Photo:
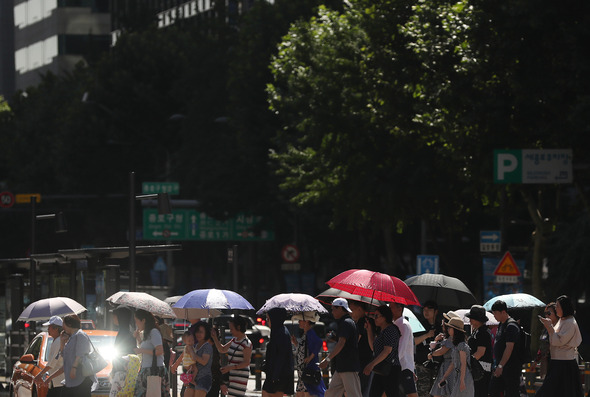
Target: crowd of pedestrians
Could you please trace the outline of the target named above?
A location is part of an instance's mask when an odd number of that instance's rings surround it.
[[[331,312],[337,322],[336,345],[319,364],[320,369],[331,368],[332,378],[325,393],[326,397],[379,397],[384,396],[433,397],[488,397],[520,397],[523,363],[523,331],[519,323],[510,316],[506,303],[498,299],[491,307],[491,313],[498,323],[495,335],[487,325],[488,317],[484,306],[474,305],[465,316],[469,319],[469,330],[461,317],[451,310],[442,314],[443,322],[438,322],[438,305],[434,302],[426,302],[423,307],[425,332],[414,334],[407,319],[403,315],[404,305],[392,303],[378,307],[370,318],[363,303],[337,298],[332,303]],[[581,335],[575,319],[572,303],[567,296],[562,296],[546,308],[544,315],[538,318],[546,329],[542,340],[548,346],[542,347],[546,361],[544,368],[546,375],[537,396],[583,396],[577,361],[577,348],[581,342]],[[298,393],[307,390],[311,396],[322,396],[311,385],[299,384]],[[471,368],[476,361],[481,368],[475,378]]]
[[[300,339],[292,338],[284,324],[288,314],[284,308],[274,308],[268,311],[267,318],[271,331],[263,370],[266,376],[262,391],[263,397],[280,397],[297,393],[297,397],[396,397],[400,396],[415,397],[520,397],[523,362],[523,331],[519,323],[510,316],[506,303],[501,300],[494,301],[490,311],[498,323],[495,336],[487,325],[488,315],[485,308],[479,305],[472,306],[466,316],[469,320],[469,332],[461,316],[452,311],[439,314],[436,301],[423,304],[424,332],[414,334],[408,320],[404,315],[404,305],[395,302],[380,306],[372,313],[367,312],[368,307],[360,302],[337,298],[332,301],[331,312],[337,323],[335,345],[322,361],[318,360],[322,342],[312,328],[319,319],[316,313],[300,313],[290,318],[298,322],[303,334]],[[176,373],[178,366],[183,365],[183,397],[217,397],[220,393],[234,397],[243,397],[246,393],[253,345],[246,335],[246,320],[234,315],[228,325],[233,338],[225,344],[220,343],[217,331],[201,320],[193,324],[183,337],[186,347],[178,359],[165,359],[165,350],[170,350],[162,333],[166,332],[150,312],[119,307],[113,311],[113,320],[118,329],[115,346],[125,357],[113,361],[111,396],[145,396],[150,376],[157,375],[160,379],[161,396],[170,396],[169,372]],[[544,381],[536,396],[550,396],[579,397],[583,395],[577,360],[577,348],[582,340],[574,315],[573,304],[567,296],[561,296],[546,307],[539,319],[544,328],[538,359]],[[52,344],[46,371],[39,375],[49,389],[48,396],[90,396],[92,386],[96,381],[94,374],[86,375],[81,371],[82,359],[92,348],[89,338],[80,328],[80,319],[74,314],[62,318],[53,316],[47,323],[49,335],[57,342]],[[332,374],[329,386],[324,384],[320,371],[329,368]],[[227,365],[220,366],[220,354],[227,354]],[[294,388],[294,370],[298,370],[298,382]]]

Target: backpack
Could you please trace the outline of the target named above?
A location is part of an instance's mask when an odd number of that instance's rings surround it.
[[[532,357],[530,348],[531,338],[530,333],[526,332],[522,326],[514,319],[510,318],[507,325],[508,326],[512,323],[519,328],[519,339],[517,343],[515,343],[513,354],[517,354],[515,356],[520,364],[528,363],[532,361]]]

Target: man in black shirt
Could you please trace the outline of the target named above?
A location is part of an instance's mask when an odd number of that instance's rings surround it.
[[[336,298],[332,303],[332,313],[334,317],[338,322],[337,336],[338,340],[337,344],[324,360],[319,364],[321,369],[325,369],[330,362],[333,361],[334,373],[328,389],[325,394],[325,397],[341,397],[345,391],[347,397],[362,397],[359,376],[360,369],[358,346],[358,333],[356,325],[350,316],[351,311],[346,300],[342,298]]]
[[[430,350],[429,344],[433,341],[436,336],[442,332],[442,328],[441,323],[438,319],[438,306],[436,302],[432,301],[426,301],[423,306],[423,313],[424,321],[422,321],[426,331],[414,336],[414,341],[416,346],[415,355],[415,359],[417,380],[416,383],[417,391],[420,397],[429,397],[433,384],[438,372],[438,368],[424,368],[423,363],[428,360],[428,354]]]
[[[492,312],[496,320],[500,322],[495,338],[494,349],[494,360],[495,366],[490,383],[489,394],[490,397],[499,397],[503,391],[505,397],[520,397],[519,389],[522,364],[514,350],[520,335],[520,328],[516,322],[508,315],[506,302],[498,299],[492,306]]]

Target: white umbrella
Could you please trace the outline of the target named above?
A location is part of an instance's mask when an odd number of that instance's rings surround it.
[[[321,313],[327,313],[327,311],[317,299],[309,295],[300,293],[286,293],[282,294],[276,295],[266,301],[266,302],[257,313],[259,315],[265,313],[274,308],[283,308],[289,312],[296,313],[314,311]]]
[[[71,314],[79,314],[87,310],[86,308],[71,298],[63,297],[54,297],[36,301],[32,303],[22,312],[17,321],[37,321],[46,320],[53,316],[63,316]]]
[[[125,305],[137,309],[141,309],[149,312],[155,315],[166,318],[176,318],[175,314],[169,305],[163,301],[153,296],[143,292],[129,292],[119,291],[105,300],[117,305]]]
[[[470,309],[461,309],[457,310],[454,310],[455,313],[460,316],[464,323],[465,324],[470,324],[469,317],[466,317],[466,314],[470,312]],[[486,324],[489,325],[493,326],[494,325],[498,325],[499,323],[495,318],[492,313],[486,311],[487,320]]]

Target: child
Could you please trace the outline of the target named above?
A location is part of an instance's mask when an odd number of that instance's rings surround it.
[[[183,352],[172,366],[171,369],[172,373],[176,373],[178,367],[182,362],[183,369],[183,373],[180,377],[184,385],[183,389],[192,382],[197,371],[196,366],[196,362],[193,357],[197,354],[194,351],[194,345],[195,343],[193,334],[187,330],[183,333],[182,339],[185,345],[184,351]]]

